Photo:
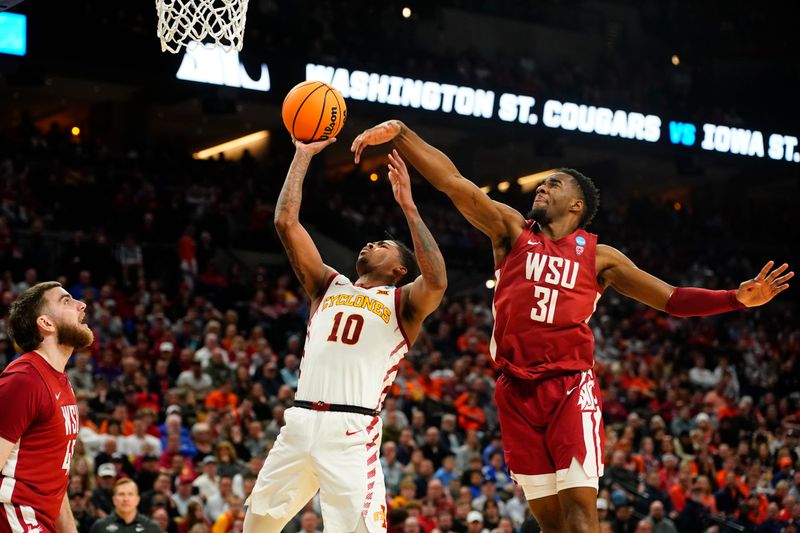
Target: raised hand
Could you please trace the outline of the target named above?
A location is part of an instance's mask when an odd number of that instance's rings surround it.
[[[336,141],[335,137],[322,141],[318,141],[309,143],[305,143],[293,138],[292,141],[295,146],[298,153],[301,153],[312,157],[320,152],[325,148]]]
[[[794,275],[793,271],[783,274],[788,268],[788,264],[784,263],[779,267],[773,270],[774,261],[769,261],[761,270],[755,278],[741,283],[736,293],[737,300],[747,307],[753,307],[762,305],[772,300],[775,296],[789,287],[788,282]]]
[[[389,170],[388,176],[390,181],[395,199],[402,208],[414,206],[411,191],[409,174],[406,165],[395,148],[388,156],[390,162],[388,166]]]
[[[382,144],[392,140],[402,131],[402,124],[396,120],[390,120],[377,125],[364,131],[356,137],[351,146],[351,152],[354,152],[354,160],[356,164],[360,162],[361,154],[365,147],[369,146]]]

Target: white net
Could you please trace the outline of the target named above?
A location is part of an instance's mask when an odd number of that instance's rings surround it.
[[[184,47],[204,46],[208,48],[221,47],[227,52],[234,48],[242,50],[248,0],[156,0],[158,19],[157,31],[161,42],[162,51],[177,53]]]

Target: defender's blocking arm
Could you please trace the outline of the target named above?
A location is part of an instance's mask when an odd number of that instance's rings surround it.
[[[713,290],[690,287],[675,287],[640,269],[626,256],[612,247],[605,245],[597,245],[597,274],[600,281],[604,286],[611,286],[621,293],[658,310],[680,317],[697,316],[707,316],[765,304],[789,287],[788,282],[794,275],[793,271],[784,274],[789,266],[784,264],[773,270],[774,262],[770,261],[764,266],[756,277],[741,283],[738,289],[730,290]]]
[[[399,120],[391,120],[364,131],[354,141],[350,149],[355,153],[355,161],[358,162],[365,147],[384,143],[393,140],[400,152],[434,187],[448,195],[458,209],[472,225],[491,238],[494,245],[515,239],[519,234],[524,224],[524,217],[518,212],[505,205],[503,210],[472,182],[461,175],[450,159],[443,153],[426,142]]]

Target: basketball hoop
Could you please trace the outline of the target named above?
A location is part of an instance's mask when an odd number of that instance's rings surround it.
[[[242,48],[248,0],[156,0],[158,19],[157,33],[160,39],[162,52],[178,53],[183,47],[193,48],[199,45],[209,48],[221,47],[227,52],[234,48],[240,51]]]

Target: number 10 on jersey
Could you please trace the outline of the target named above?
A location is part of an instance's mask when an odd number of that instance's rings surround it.
[[[534,297],[537,299],[535,307],[531,309],[531,319],[540,322],[544,322],[549,324],[553,324],[554,315],[559,293],[558,290],[542,286],[534,286]]]
[[[364,323],[364,318],[359,314],[350,314],[345,321],[341,334],[341,342],[345,344],[352,345],[358,342]],[[327,339],[330,342],[339,342],[339,332],[344,312],[338,312],[334,317],[332,329]]]

